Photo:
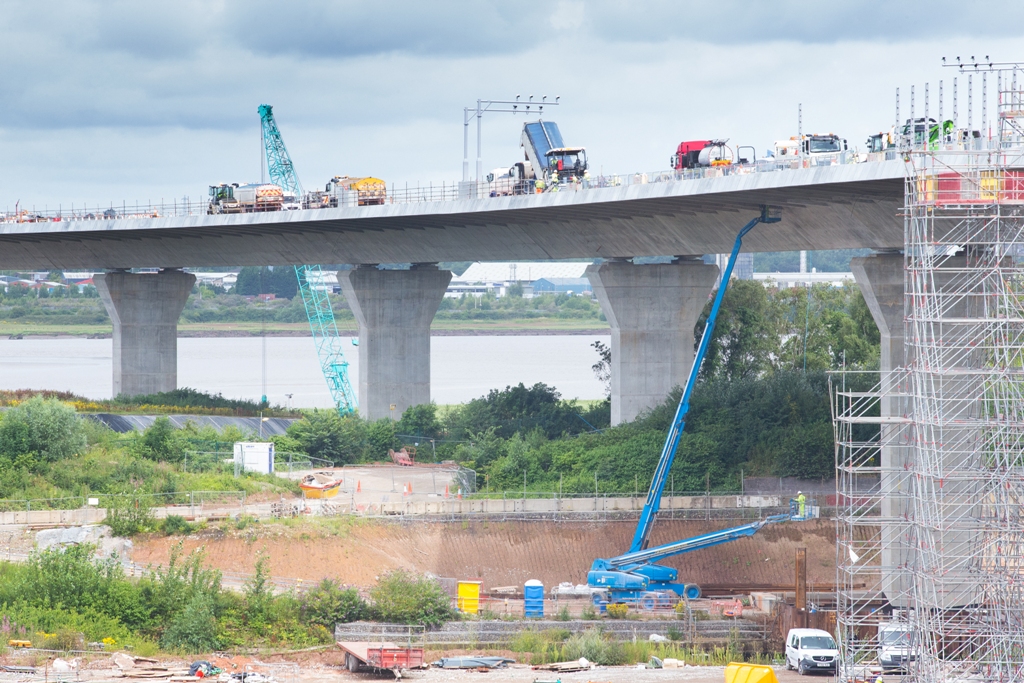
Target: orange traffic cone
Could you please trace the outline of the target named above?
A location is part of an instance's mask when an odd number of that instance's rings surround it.
[[[410,481],[407,485],[409,494],[412,494],[413,492],[413,488],[411,483]]]
[[[357,480],[357,485],[356,492],[361,492],[361,480]]]
[[[449,489],[448,485],[445,486],[444,497],[446,500],[449,496]]]

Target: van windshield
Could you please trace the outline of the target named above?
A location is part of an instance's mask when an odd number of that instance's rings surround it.
[[[837,649],[835,641],[830,636],[808,636],[801,638],[800,649],[813,649],[817,650],[830,649]]]
[[[887,630],[880,633],[881,644],[888,646],[910,646],[913,641],[912,635],[909,631],[901,630]]]

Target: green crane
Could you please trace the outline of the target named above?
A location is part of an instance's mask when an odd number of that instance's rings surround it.
[[[348,376],[348,365],[342,350],[342,343],[328,295],[323,271],[320,265],[296,265],[295,270],[300,294],[302,298],[323,374],[339,413],[343,416],[354,412],[357,407],[357,401]],[[263,104],[258,109],[261,120],[263,143],[270,180],[281,187],[285,197],[292,196],[295,203],[302,203],[302,188],[274,117],[271,105]]]

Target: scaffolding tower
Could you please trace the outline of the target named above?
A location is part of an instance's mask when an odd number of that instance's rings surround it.
[[[975,132],[929,119],[912,119],[898,132],[907,170],[904,218],[905,366],[872,378],[843,375],[834,379],[833,401],[837,448],[839,523],[837,558],[841,681],[866,680],[866,673],[887,665],[879,629],[902,635],[902,642],[889,642],[888,654],[914,681],[1024,681],[1024,391],[1024,267],[1019,260],[1024,248],[1024,92],[1018,89],[1018,66],[982,65],[983,93],[990,75],[996,76],[998,113],[993,132],[986,131],[987,111],[982,107],[983,130]]]

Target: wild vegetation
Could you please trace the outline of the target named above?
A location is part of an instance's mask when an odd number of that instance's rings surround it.
[[[150,654],[158,649],[187,653],[257,647],[306,647],[331,643],[334,623],[366,618],[385,619],[392,623],[441,623],[456,617],[446,596],[435,581],[400,572],[386,574],[365,600],[356,590],[325,580],[302,595],[274,592],[263,556],[241,593],[222,589],[220,572],[206,567],[201,551],[185,556],[176,545],[166,566],[140,579],[128,579],[118,558],[96,559],[90,544],[37,551],[23,564],[0,562],[0,609],[4,632],[14,638],[31,640],[36,647],[67,650],[84,648],[87,642],[103,642],[111,646],[130,646],[136,654]]]
[[[843,366],[864,369],[878,367],[879,333],[856,286],[774,289],[752,281],[738,281],[729,288],[691,406],[688,422],[671,475],[675,491],[737,489],[740,474],[832,478],[834,460],[826,371]],[[454,460],[477,471],[479,488],[486,491],[628,492],[645,488],[679,399],[678,391],[657,407],[630,423],[609,428],[609,402],[585,403],[563,399],[555,388],[539,384],[494,390],[484,397],[443,410],[429,404],[409,408],[398,422],[369,422],[324,411],[305,417],[278,440],[279,447],[298,450],[343,464],[384,458],[388,448],[418,443],[420,459]],[[604,382],[610,378],[610,350],[596,343],[594,371]],[[707,308],[696,327],[699,332],[706,323]]]

